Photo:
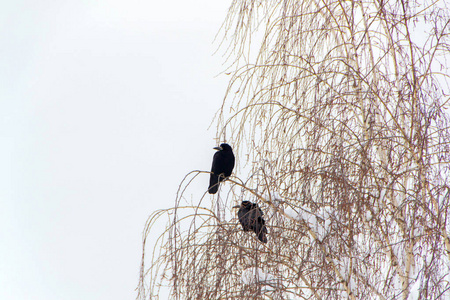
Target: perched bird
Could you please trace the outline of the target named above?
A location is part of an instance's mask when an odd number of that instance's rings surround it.
[[[210,194],[214,194],[218,191],[219,183],[224,180],[231,175],[233,169],[235,164],[235,158],[231,146],[223,142],[219,147],[215,147],[214,149],[218,150],[214,155],[211,169],[210,180],[208,191]]]
[[[256,203],[253,203],[249,201],[242,201],[241,205],[235,206],[232,208],[239,208],[238,213],[239,222],[242,226],[244,231],[251,231],[255,232],[261,242],[267,243],[267,236],[266,238],[267,230],[263,217],[263,213]]]

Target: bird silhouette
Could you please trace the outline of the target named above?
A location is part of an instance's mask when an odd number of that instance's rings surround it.
[[[249,201],[242,201],[241,205],[235,206],[232,208],[239,208],[238,213],[239,222],[242,226],[244,231],[251,231],[255,232],[261,242],[267,243],[267,236],[266,238],[267,230],[263,217],[263,213],[256,203],[253,203]]]
[[[214,149],[218,150],[214,155],[211,169],[209,186],[207,191],[211,194],[214,194],[218,192],[219,183],[224,180],[231,175],[233,169],[235,164],[235,158],[231,146],[223,142],[219,147],[215,147]]]

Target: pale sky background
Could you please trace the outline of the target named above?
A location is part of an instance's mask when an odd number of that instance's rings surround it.
[[[218,45],[214,38],[224,20],[230,1],[164,1],[114,0],[84,1],[2,1],[0,12],[0,285],[0,299],[135,299],[141,255],[141,235],[147,218],[155,209],[173,206],[178,185],[190,170],[209,170],[215,145],[215,126],[208,128],[224,96],[228,78],[223,75],[214,77],[225,69],[223,56],[213,54]],[[205,176],[205,191],[209,181]]]

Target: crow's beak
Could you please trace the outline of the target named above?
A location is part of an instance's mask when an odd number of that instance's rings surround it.
[[[215,147],[212,149],[218,150],[222,150],[224,149],[219,146]]]
[[[239,205],[234,206],[232,207],[233,209],[236,208],[240,208],[242,206]]]

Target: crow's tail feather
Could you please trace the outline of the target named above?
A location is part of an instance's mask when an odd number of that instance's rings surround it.
[[[219,179],[217,175],[213,174],[211,174],[210,177],[210,181],[208,189],[208,193],[213,194],[217,193],[219,185]]]

